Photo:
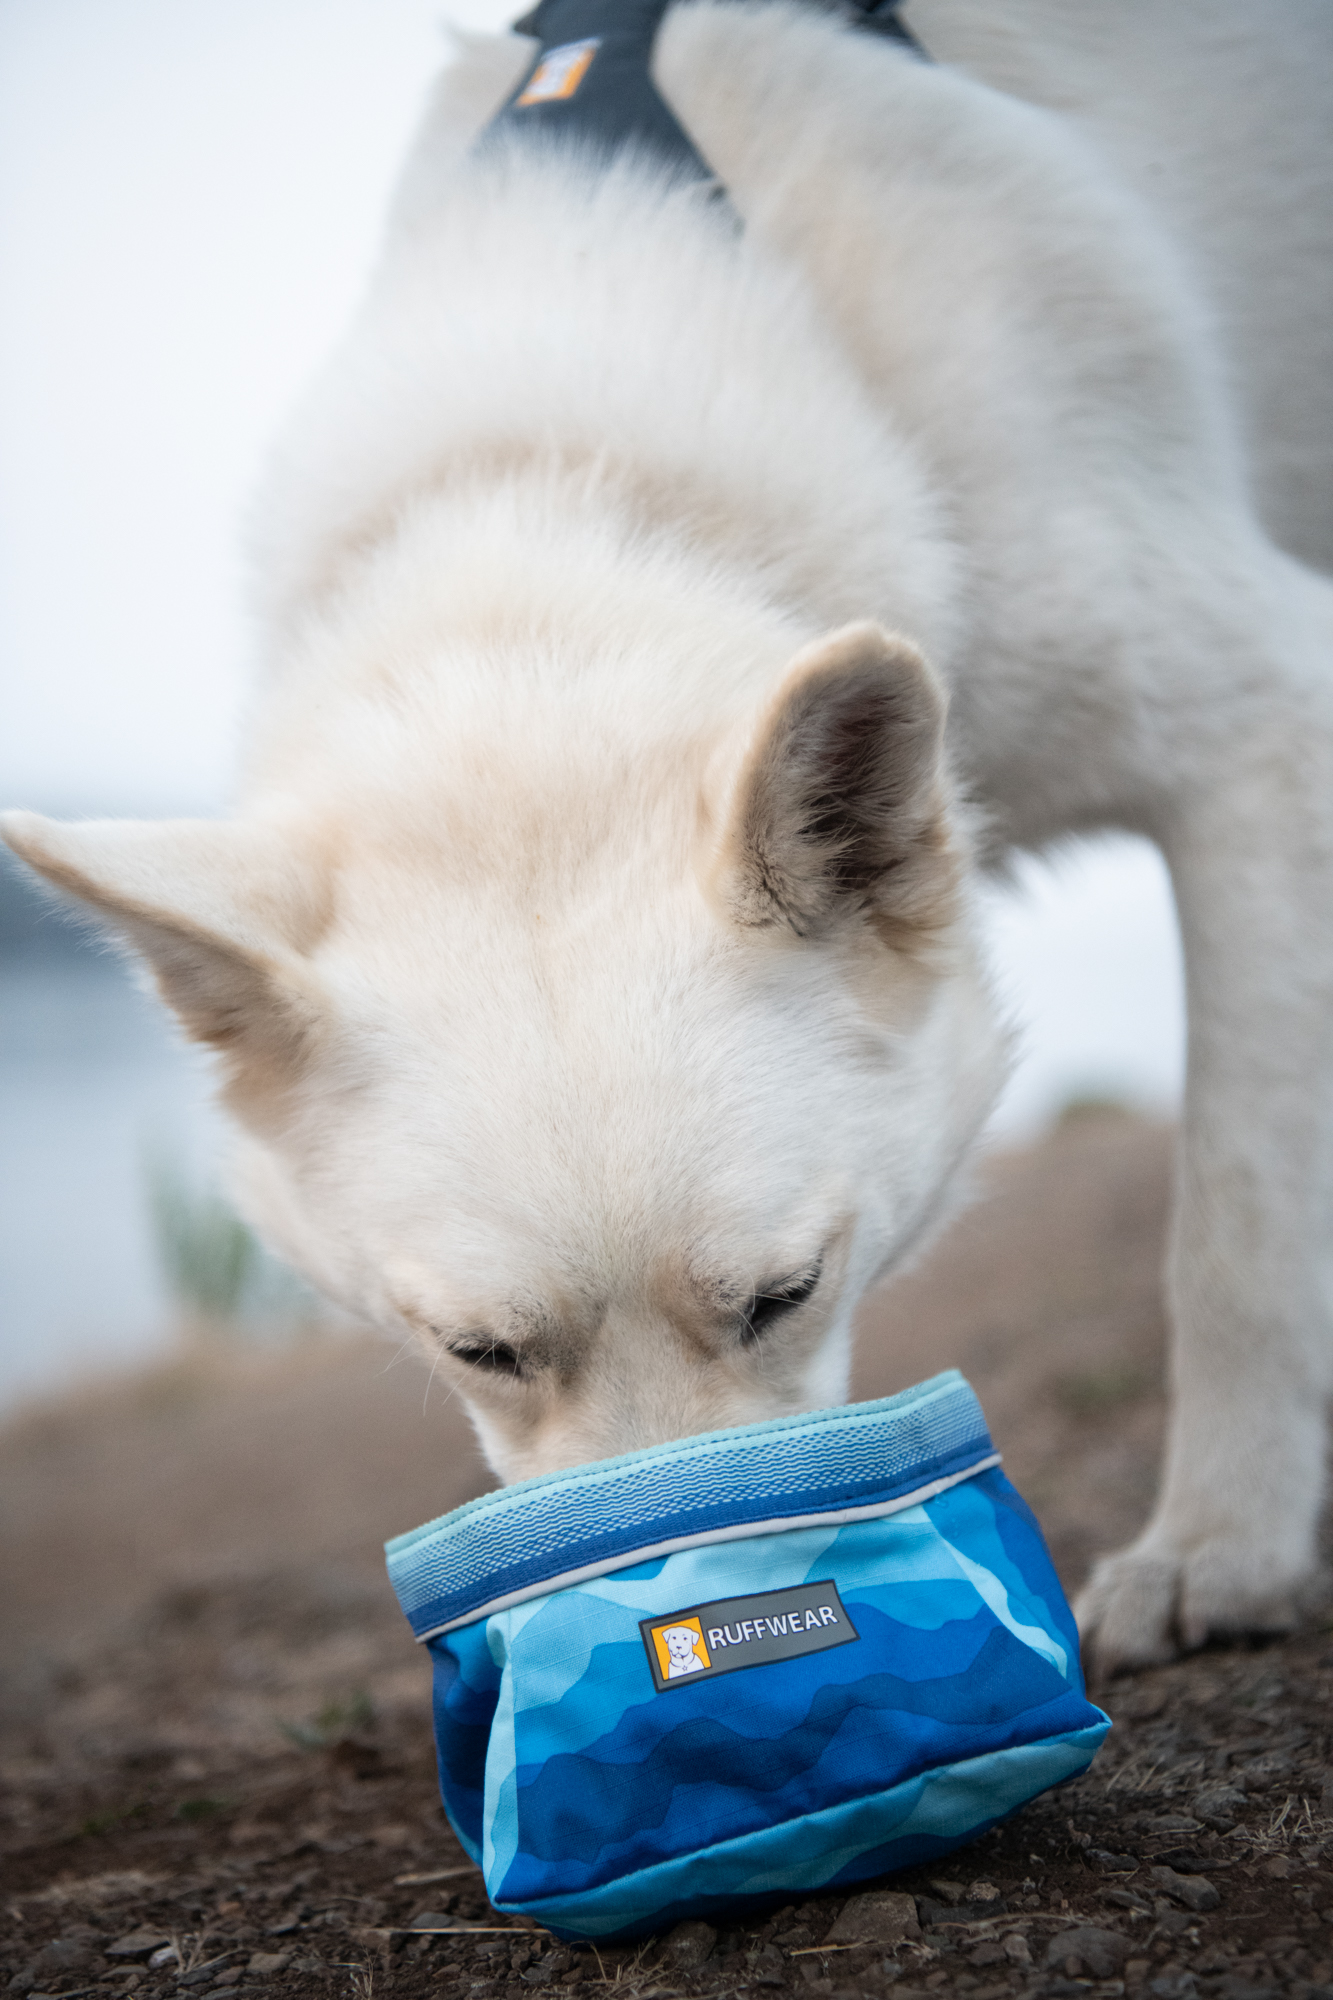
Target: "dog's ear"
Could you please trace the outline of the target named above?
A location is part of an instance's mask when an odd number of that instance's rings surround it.
[[[111,820],[62,823],[26,811],[0,814],[0,833],[16,853],[55,886],[89,906],[94,917],[145,960],[161,993],[191,1035],[243,1060],[271,1062],[295,1058],[318,1015],[311,975],[302,955],[322,928],[318,873],[293,837],[276,826],[241,822]]]
[[[723,838],[713,860],[711,886],[734,922],[750,928],[787,927],[801,937],[821,935],[840,919],[865,915],[888,943],[906,951],[923,947],[952,921],[959,870],[951,833],[942,740],[948,698],[916,648],[868,623],[842,629],[799,655],[750,736],[733,783]]]

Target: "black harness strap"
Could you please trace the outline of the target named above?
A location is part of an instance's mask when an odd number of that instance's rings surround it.
[[[672,0],[541,0],[539,5],[515,25],[515,32],[536,36],[542,44],[529,72],[487,129],[497,135],[523,132],[539,137],[569,137],[609,157],[632,145],[651,152],[672,165],[682,180],[714,181],[716,177],[656,88],[651,75],[651,56],[657,30]]]
[[[681,180],[717,184],[717,177],[657,89],[650,70],[656,31],[673,0],[540,0],[538,5],[514,25],[515,32],[536,37],[541,46],[527,75],[483,132],[481,144],[493,135],[567,136],[609,158],[630,146],[656,154]],[[892,38],[921,56],[925,54],[898,16],[902,0],[850,0],[844,14],[862,28]]]

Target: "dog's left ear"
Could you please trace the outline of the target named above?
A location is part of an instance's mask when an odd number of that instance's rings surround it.
[[[322,1013],[317,983],[305,956],[323,924],[322,876],[291,831],[267,822],[135,821],[56,822],[26,811],[0,814],[0,835],[17,854],[58,889],[83,901],[91,915],[146,963],[161,993],[192,1037],[212,1044],[239,1065],[269,1076],[290,1071],[313,1037]]]
[[[918,950],[948,926],[955,912],[958,861],[951,832],[943,744],[947,697],[940,682],[914,647],[869,623],[844,628],[799,655],[754,729],[734,780],[722,839],[712,859],[710,887],[733,921],[750,928],[786,927],[801,937],[820,936],[841,920],[864,916],[895,949]]]

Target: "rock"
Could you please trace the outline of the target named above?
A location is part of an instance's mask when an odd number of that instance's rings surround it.
[[[1002,1940],[1003,1950],[1006,1958],[1015,1965],[1026,1966],[1031,1964],[1031,1955],[1028,1940],[1020,1933],[1011,1933]]]
[[[181,1974],[177,1985],[186,1988],[205,1985],[224,1976],[223,1968],[228,1966],[232,1953],[223,1953],[199,1964]]]
[[[1006,1913],[1007,1906],[1002,1898],[984,1902],[965,1902],[951,1907],[943,1905],[929,1897],[921,1896],[915,1898],[918,1920],[922,1928],[943,1927],[948,1931],[955,1933],[968,1926],[991,1922]]]
[[[126,1934],[104,1948],[108,1957],[123,1960],[146,1960],[155,1951],[168,1944],[172,1941],[157,1930],[139,1930]]]
[[[102,1970],[100,1958],[85,1944],[76,1940],[62,1937],[48,1943],[37,1952],[30,1967],[40,1983],[55,1975],[70,1975]]]
[[[968,1962],[977,1968],[1007,1963],[1006,1955],[1003,1945],[997,1940],[990,1939],[983,1942],[974,1948],[968,1955]]]
[[[416,1931],[427,1932],[447,1931],[457,1929],[457,1920],[446,1913],[428,1911],[424,1911],[410,1918],[406,1928]]]
[[[1218,1831],[1227,1831],[1234,1823],[1235,1817],[1246,1805],[1246,1794],[1236,1786],[1228,1784],[1216,1784],[1198,1793],[1192,1803],[1192,1811],[1200,1821]]]
[[[1194,1975],[1186,1969],[1178,1967],[1169,1967],[1149,1982],[1149,1992],[1158,2000],[1192,2000],[1197,1991],[1197,1983]]]
[[[175,1945],[166,1945],[151,1954],[148,1963],[150,1970],[161,1970],[175,1963],[179,1964],[179,1955]]]
[[[1136,1913],[1141,1916],[1150,1914],[1153,1906],[1147,1899],[1127,1890],[1109,1890],[1102,1893],[1101,1901],[1110,1908],[1116,1908]]]
[[[691,1920],[677,1925],[667,1936],[664,1947],[666,1956],[675,1967],[686,1970],[703,1964],[713,1952],[717,1935],[714,1929],[703,1922]]]
[[[1220,1891],[1203,1875],[1183,1875],[1168,1867],[1156,1866],[1148,1870],[1149,1881],[1164,1894],[1192,1911],[1203,1912],[1215,1909],[1221,1902]]]
[[[849,1900],[828,1933],[825,1942],[832,1944],[874,1943],[885,1944],[920,1938],[921,1932],[915,1899],[906,1893],[887,1891],[872,1891],[855,1896]]]
[[[1159,1852],[1151,1858],[1157,1865],[1167,1866],[1182,1876],[1206,1874],[1215,1863],[1214,1859],[1190,1849],[1176,1848]],[[1224,1867],[1229,1865],[1224,1858],[1220,1863]]]
[[[750,1982],[761,1986],[782,1987],[786,1985],[786,1963],[780,1950],[771,1943],[762,1947],[751,1956]]]
[[[66,1925],[61,1933],[62,1939],[74,1942],[87,1947],[94,1947],[99,1950],[103,1949],[106,1941],[104,1932],[101,1928],[84,1923],[72,1923]]]
[[[966,1886],[961,1882],[945,1878],[930,1878],[927,1885],[942,1903],[952,1906],[964,1901],[967,1894]]]
[[[1131,1948],[1130,1940],[1119,1933],[1095,1926],[1080,1926],[1056,1935],[1048,1944],[1045,1960],[1047,1967],[1060,1971],[1068,1971],[1068,1961],[1072,1959],[1095,1978],[1113,1978],[1127,1958]],[[1069,1973],[1071,1977],[1079,1977],[1078,1970]]]
[[[1000,1891],[994,1883],[984,1879],[973,1882],[967,1900],[975,1904],[984,1904],[996,1902],[1000,1899]]]
[[[1238,1775],[1245,1788],[1265,1792],[1270,1791],[1275,1783],[1287,1779],[1293,1768],[1293,1758],[1285,1753],[1271,1752],[1245,1763]]]
[[[264,1978],[274,1976],[286,1969],[292,1955],[288,1950],[277,1952],[256,1952],[250,1956],[247,1967],[248,1975]]]

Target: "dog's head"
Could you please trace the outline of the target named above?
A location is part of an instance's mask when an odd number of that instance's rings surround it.
[[[846,1394],[850,1316],[863,1290],[926,1234],[999,1082],[998,1039],[971,942],[963,847],[943,759],[943,693],[917,653],[870,627],[852,627],[799,657],[761,712],[617,765],[611,750],[527,752],[523,769],[460,748],[457,775],[349,805],[320,795],[226,822],[57,824],[21,813],[3,821],[9,843],[55,884],[88,902],[145,961],[188,1032],[221,1052],[226,1099],[243,1133],[237,1191],[261,1231],[320,1287],[389,1329],[412,1329],[466,1397],[493,1465],[509,1479],[710,1429],[833,1402]]]

